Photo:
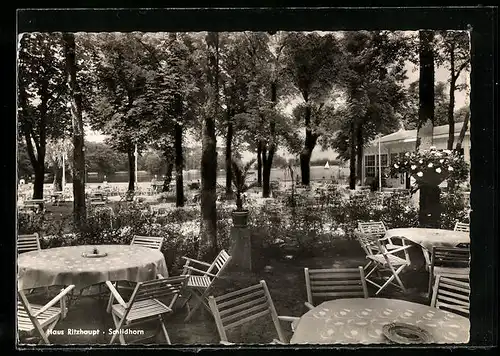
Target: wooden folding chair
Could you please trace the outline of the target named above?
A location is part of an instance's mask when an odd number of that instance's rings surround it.
[[[165,278],[158,274],[158,279],[144,282],[138,282],[128,302],[125,301],[115,287],[110,281],[105,281],[111,293],[107,309],[111,313],[116,328],[110,341],[109,344],[113,344],[117,335],[122,345],[126,344],[122,330],[131,328],[155,320],[159,322],[159,327],[157,331],[154,335],[136,340],[134,342],[140,341],[154,337],[158,334],[160,326],[167,343],[171,343],[165,324],[164,318],[166,314],[172,313],[174,304],[187,283],[187,276],[181,276]],[[115,298],[118,303],[113,305]],[[165,299],[171,299],[166,302]]]
[[[38,233],[32,233],[34,234],[18,235],[17,244],[17,249],[18,253],[30,252],[31,251],[41,250],[41,247]]]
[[[290,322],[300,319],[298,317],[278,316],[277,312],[265,281],[261,280],[258,284],[222,295],[217,297],[211,296],[208,297],[208,302],[216,323],[217,329],[219,333],[221,344],[232,345],[228,340],[226,331],[259,318],[270,315],[274,324],[279,339],[274,339],[272,344],[286,344],[287,340],[281,327],[280,320]]]
[[[134,235],[134,236],[131,242],[131,245],[136,246],[140,246],[147,247],[152,249],[161,250],[164,238],[162,237],[148,236],[144,236]]]
[[[458,222],[456,222],[454,229],[454,231],[469,232],[470,232],[470,225],[466,223]]]
[[[469,316],[470,302],[469,300],[470,296],[470,288],[469,275],[458,274],[452,275],[443,274],[437,276],[434,284],[432,297],[430,305],[433,307],[465,316]]]
[[[370,221],[368,222],[358,222],[358,231],[363,234],[368,238],[373,239],[379,239],[384,238],[387,231],[386,227],[382,221]],[[401,247],[392,243],[391,237],[386,237],[387,242],[384,246],[388,249],[391,249]]]
[[[18,290],[18,298],[17,323],[18,331],[29,333],[35,331],[42,339],[40,343],[49,344],[48,336],[58,322],[60,320],[65,318],[67,311],[66,295],[76,286],[71,285],[63,289],[62,289],[60,293],[44,305],[30,304],[25,294],[22,290]],[[54,306],[59,302],[59,307]]]
[[[316,269],[304,268],[306,286],[307,298],[306,306],[310,309],[314,308],[313,298],[331,299],[340,298],[356,298],[361,297],[368,298],[368,292],[364,274],[364,268],[360,266],[356,268]]]
[[[468,275],[470,271],[470,248],[448,247],[440,247],[436,246],[433,247],[429,267],[428,296],[431,295],[434,278],[438,275],[446,274],[453,275],[462,275],[460,274]]]
[[[156,250],[161,250],[164,239],[163,237],[148,236],[144,236],[134,235],[131,242],[131,246],[140,246],[150,248]],[[117,288],[122,289],[134,290],[136,283],[128,281],[121,281],[117,283]]]
[[[186,257],[182,258],[186,260],[183,270],[182,275],[189,275],[187,286],[189,293],[185,302],[188,308],[188,313],[184,321],[186,322],[190,320],[196,310],[201,306],[205,307],[210,313],[211,310],[207,303],[207,298],[214,284],[228,265],[232,257],[224,250],[222,250],[215,259],[212,264]],[[196,304],[195,303],[190,310],[189,301],[187,300],[194,296]]]
[[[390,284],[391,284],[405,291],[406,289],[399,275],[405,268],[411,264],[411,261],[407,250],[412,246],[405,244],[405,239],[401,237],[397,237],[401,242],[400,247],[395,248],[388,250],[383,243],[389,239],[383,238],[374,240],[367,238],[364,234],[358,233],[356,235],[360,244],[365,252],[368,262],[363,270],[371,269],[365,275],[365,281],[379,288],[374,295],[377,295]],[[378,284],[371,276],[374,274],[383,277],[386,281],[382,284]],[[396,280],[397,284],[392,281]],[[400,256],[403,252],[403,257]]]

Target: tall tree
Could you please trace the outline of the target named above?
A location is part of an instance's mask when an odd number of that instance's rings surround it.
[[[340,70],[342,59],[339,43],[333,34],[321,35],[317,33],[291,33],[286,36],[284,51],[284,60],[290,79],[300,94],[305,108],[304,117],[305,137],[303,149],[300,155],[302,184],[308,185],[310,181],[310,158],[320,135],[316,129],[317,123],[311,122],[311,113],[314,103],[321,105],[329,94]]]
[[[449,100],[447,114],[449,128],[449,132],[447,145],[447,149],[453,150],[455,131],[454,129],[455,121],[454,115],[455,111],[455,94],[456,90],[462,90],[465,86],[456,84],[461,74],[469,67],[470,61],[469,36],[467,32],[463,31],[439,31],[436,55],[436,65],[445,65],[449,70]]]
[[[18,64],[18,118],[19,132],[22,136],[35,175],[33,197],[39,199],[43,197],[43,186],[45,171],[46,144],[49,139],[62,137],[70,130],[70,117],[67,112],[65,97],[66,93],[64,69],[64,57],[60,34],[54,33],[28,33],[22,35],[19,41]]]
[[[63,38],[66,66],[67,84],[70,101],[70,109],[72,121],[73,135],[73,170],[72,174],[73,180],[73,195],[74,199],[73,210],[74,222],[77,227],[81,227],[85,224],[86,218],[85,183],[85,166],[84,143],[84,129],[82,115],[82,95],[77,80],[77,65],[75,55],[76,46],[75,45],[75,36],[71,33],[64,33]]]
[[[419,121],[417,127],[417,135],[416,150],[418,151],[420,147],[427,149],[432,146],[433,142],[434,110],[434,98],[435,94],[434,89],[435,82],[434,75],[434,53],[433,49],[434,35],[434,31],[419,31],[419,58],[420,62],[419,67]]]
[[[215,126],[215,119],[218,117],[220,109],[220,96],[219,77],[220,73],[219,62],[219,33],[215,32],[208,32],[206,36],[206,42],[208,53],[206,73],[209,94],[208,101],[202,127],[202,150],[201,173],[201,212],[200,243],[198,247],[198,258],[209,258],[215,255],[217,247],[217,222],[216,199],[217,156]]]
[[[336,127],[331,127],[329,131],[339,130],[332,140],[322,140],[324,146],[329,144],[338,151],[341,157],[350,161],[349,189],[355,189],[356,180],[361,178],[362,159],[364,154],[364,146],[374,139],[377,134],[388,134],[399,127],[399,117],[404,110],[405,94],[403,82],[406,77],[404,67],[405,54],[407,47],[406,39],[398,33],[393,33],[386,31],[358,31],[345,33],[342,41],[345,60],[345,66],[340,74],[341,82],[339,90],[343,92],[340,98],[337,113],[332,115],[338,120],[327,120],[334,123]]]
[[[47,143],[46,150],[46,156],[48,165],[52,168],[54,175],[53,187],[54,191],[62,191],[63,187],[63,165],[65,170],[68,164],[67,158],[71,156],[72,143],[70,140],[64,139],[59,139],[57,140],[52,140]]]
[[[145,49],[135,40],[133,34],[105,33],[87,37],[88,46],[86,50],[93,51],[95,55],[91,57],[95,62],[95,82],[91,88],[87,90],[91,95],[88,114],[92,128],[99,130],[109,136],[107,143],[119,151],[127,154],[129,162],[129,190],[135,190],[135,158],[134,153],[136,144],[139,151],[143,150],[147,141],[146,131],[142,129],[141,123],[145,115],[149,114],[151,103],[144,97],[151,61],[145,56]]]

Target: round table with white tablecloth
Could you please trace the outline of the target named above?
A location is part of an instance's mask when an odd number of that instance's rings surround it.
[[[454,344],[467,343],[469,339],[470,322],[467,318],[425,305],[396,299],[374,298],[351,298],[347,299],[340,299],[324,302],[302,316],[296,327],[294,334],[289,343],[294,344],[371,344],[390,343],[382,331],[384,325],[395,322],[405,323],[422,328],[429,332],[433,343],[439,343]]]
[[[88,286],[104,282],[108,280],[113,281],[123,280],[137,282],[155,279],[158,273],[167,278],[168,272],[164,256],[160,251],[141,246],[121,245],[86,245],[82,246],[71,246],[46,249],[24,253],[18,256],[18,289],[28,289],[56,285],[75,285],[77,289],[82,289]],[[103,257],[84,257],[83,254],[93,252],[95,247],[100,254],[108,254]]]

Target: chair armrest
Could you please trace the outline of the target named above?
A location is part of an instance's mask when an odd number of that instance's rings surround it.
[[[37,312],[34,316],[35,317],[43,313],[56,304],[72,290],[75,288],[75,285],[70,285],[64,289],[56,296],[51,300]]]
[[[406,245],[404,246],[402,246],[396,249],[392,249],[386,253],[390,254],[393,254],[397,252],[403,251],[411,247],[412,246]]]
[[[125,308],[127,308],[127,305],[119,293],[110,281],[107,281],[105,282],[113,296],[119,303],[121,305]]]
[[[278,319],[283,321],[292,322],[300,320],[300,318],[299,317],[285,316],[278,316]]]
[[[234,345],[236,344],[228,341],[222,341],[221,339],[220,344],[228,346]]]
[[[206,262],[201,261],[187,257],[183,256],[182,259],[184,259],[189,262],[197,263],[208,267],[212,265]]]
[[[213,274],[196,268],[189,266],[185,266],[186,269],[197,272],[202,273],[202,274],[210,276],[215,278],[217,276]]]
[[[307,302],[304,302],[304,304],[307,308],[311,310],[315,308],[314,307],[311,303]]]

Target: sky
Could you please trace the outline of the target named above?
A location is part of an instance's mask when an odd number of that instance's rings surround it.
[[[322,150],[321,147],[316,147],[314,150],[311,158],[312,160],[325,158],[330,159],[335,159],[337,155],[334,150]],[[408,79],[403,83],[407,86],[419,78],[419,72],[418,67],[409,62],[408,61],[406,66]],[[435,82],[447,82],[449,78],[449,71],[444,67],[435,67]],[[456,103],[455,105],[456,109],[468,105],[468,94],[464,91],[456,91],[455,96]],[[86,141],[102,142],[106,136],[100,133],[87,128],[86,131]],[[460,77],[457,84],[468,82],[468,80],[470,73],[463,71]],[[256,154],[252,152],[243,152],[242,157],[245,162],[250,159]],[[287,158],[293,157],[285,149],[279,149],[276,153]],[[298,102],[297,100],[291,102],[285,110],[290,113],[293,108]],[[224,145],[223,140],[219,137],[217,140],[217,147],[223,147]],[[318,32],[322,34],[327,32]]]

